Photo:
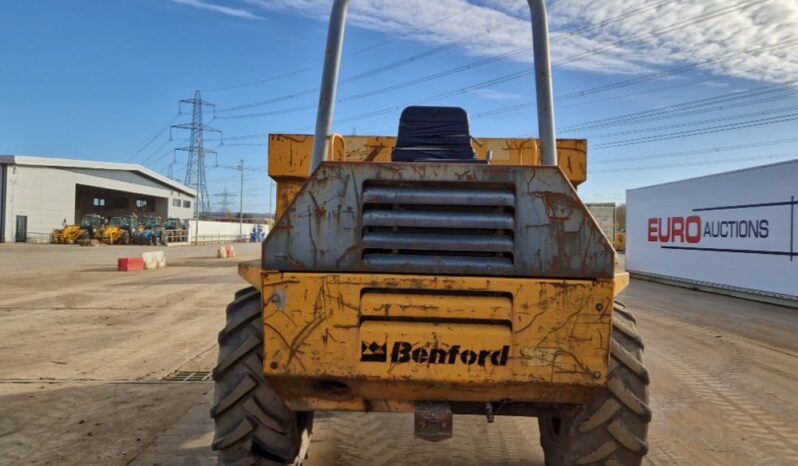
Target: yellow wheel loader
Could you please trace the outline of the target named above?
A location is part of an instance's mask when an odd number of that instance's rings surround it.
[[[82,237],[83,231],[79,225],[66,225],[62,228],[53,230],[51,237],[51,243],[58,244],[74,244]]]
[[[547,23],[543,0],[531,0],[540,139],[472,139],[464,109],[414,106],[402,112],[397,137],[343,137],[330,133],[348,0],[334,0],[315,136],[271,135],[268,172],[278,183],[277,221],[263,245],[261,261],[240,264],[239,273],[252,286],[239,292],[227,309],[227,324],[219,335],[219,360],[214,372],[214,445],[221,465],[300,465],[307,456],[315,411],[415,413],[414,435],[437,442],[451,438],[454,414],[482,414],[490,422],[497,416],[537,416],[547,466],[595,465],[638,466],[647,452],[648,406],[648,375],[642,361],[643,344],[631,313],[614,299],[628,283],[628,274],[614,274],[615,251],[575,192],[586,176],[586,140],[555,140]]]
[[[120,244],[126,245],[130,244],[132,236],[132,232],[135,232],[138,227],[137,217],[133,215],[131,216],[112,217],[107,225],[103,227],[99,234],[102,242],[109,245]]]
[[[63,228],[54,230],[51,236],[51,242],[59,244],[75,244],[78,240],[94,238],[94,233],[101,228],[104,220],[101,216],[94,214],[88,214],[83,216],[79,225],[67,225]]]

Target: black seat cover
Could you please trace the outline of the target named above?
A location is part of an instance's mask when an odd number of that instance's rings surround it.
[[[476,156],[471,145],[471,140],[467,113],[464,109],[457,107],[433,107],[413,106],[405,109],[401,116],[396,146],[393,153],[393,162],[443,161],[472,162],[476,161]]]

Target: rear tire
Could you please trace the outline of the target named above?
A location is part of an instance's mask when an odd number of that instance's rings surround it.
[[[614,306],[609,380],[607,390],[579,411],[571,415],[557,418],[539,418],[540,433],[547,466],[639,466],[647,452],[647,432],[652,413],[648,405],[648,392],[649,376],[642,362],[643,342],[636,328],[636,322],[632,314],[620,302]]]
[[[210,414],[215,422],[215,434],[212,448],[219,451],[218,464],[222,466],[256,465],[260,466],[301,465],[305,459],[312,429],[313,413],[291,411],[271,387],[263,375],[263,330],[261,294],[255,289],[250,288],[237,292],[234,302],[227,307],[227,324],[219,335],[219,359],[213,374],[215,385],[214,404]]]

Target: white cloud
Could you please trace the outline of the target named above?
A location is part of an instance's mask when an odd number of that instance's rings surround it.
[[[474,91],[475,94],[483,98],[491,100],[503,101],[512,100],[517,100],[523,98],[518,94],[509,92],[499,91],[494,89],[486,88],[478,89]]]
[[[798,0],[750,0],[741,6],[741,0],[601,0],[557,0],[549,10],[554,63],[564,68],[605,73],[632,73],[691,63],[705,63],[701,67],[719,75],[771,81],[788,81],[798,75],[798,55],[794,51],[798,45]],[[527,4],[522,0],[353,0],[349,21],[358,26],[432,44],[457,44],[474,56],[491,56],[523,47],[532,47]],[[332,4],[332,0],[238,0],[244,4],[270,11],[284,11],[326,20]],[[513,58],[529,64],[532,52],[527,55],[517,55]],[[618,21],[604,22],[640,10]],[[572,35],[565,32],[595,26]],[[567,59],[581,54],[588,55],[572,62]]]
[[[205,2],[201,0],[171,0],[172,2],[197,8],[215,12],[230,16],[246,19],[262,19],[261,17],[243,9],[217,5]]]

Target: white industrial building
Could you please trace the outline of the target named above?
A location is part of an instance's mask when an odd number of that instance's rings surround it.
[[[135,214],[142,216],[155,216],[185,219],[193,218],[194,205],[196,192],[180,183],[163,176],[139,165],[52,158],[9,155],[0,155],[0,242],[23,242],[33,239],[47,238],[52,230],[65,224],[79,223],[84,214],[97,214],[107,217]]]

